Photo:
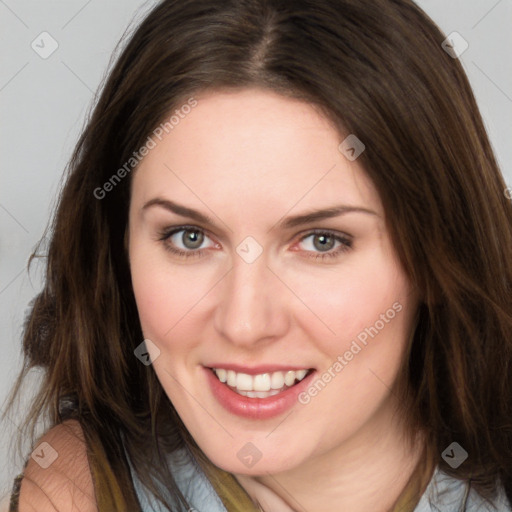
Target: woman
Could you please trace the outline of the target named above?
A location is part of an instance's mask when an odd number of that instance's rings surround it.
[[[45,415],[53,427],[33,446],[24,471],[15,481],[12,510],[70,510],[330,511],[512,510],[512,378],[512,289],[512,208],[461,63],[442,49],[444,35],[410,0],[206,1],[160,2],[137,29],[116,63],[74,154],[53,224],[45,287],[34,303],[24,333],[25,368],[15,392],[29,368],[43,366],[46,376],[26,423]]]

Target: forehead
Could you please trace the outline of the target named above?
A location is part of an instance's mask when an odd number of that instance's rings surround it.
[[[133,199],[146,202],[156,195],[166,195],[171,198],[186,198],[191,205],[208,207],[214,211],[237,213],[244,212],[262,214],[264,205],[274,214],[292,209],[300,210],[340,204],[365,206],[381,212],[380,200],[376,190],[357,160],[349,161],[338,149],[343,137],[325,117],[313,105],[259,89],[248,89],[234,92],[212,92],[194,97],[198,103],[172,127],[143,159],[133,177]]]

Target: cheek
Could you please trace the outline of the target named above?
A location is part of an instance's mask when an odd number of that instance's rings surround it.
[[[339,354],[349,349],[351,342],[359,336],[363,343],[366,339],[373,339],[370,333],[375,334],[377,329],[380,338],[401,332],[409,320],[405,312],[410,301],[408,283],[403,273],[394,260],[375,251],[353,260],[348,264],[339,266],[332,270],[326,269],[309,273],[289,273],[288,278],[294,291],[309,311],[305,314],[295,316],[309,334],[316,340],[323,352],[330,354]]]
[[[142,246],[133,246],[130,252],[130,260],[133,289],[143,332],[145,337],[154,340],[164,341],[174,327],[189,314],[192,313],[192,309],[207,292],[208,288],[202,273],[191,270],[192,266],[180,266],[169,262],[164,251],[157,251],[153,248],[146,248]]]

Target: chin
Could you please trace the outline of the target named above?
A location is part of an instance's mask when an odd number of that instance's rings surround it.
[[[221,446],[215,446],[210,449],[203,450],[211,462],[218,467],[227,472],[252,476],[256,476],[281,473],[292,469],[304,463],[304,452],[296,448],[290,448],[291,453],[287,454],[280,449],[279,446],[271,445],[267,442],[267,448],[257,448],[263,444],[263,442],[243,440],[239,442],[235,440],[229,447]]]

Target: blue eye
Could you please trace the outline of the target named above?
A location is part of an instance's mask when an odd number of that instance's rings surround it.
[[[197,257],[203,256],[207,248],[200,248],[203,244],[209,238],[204,230],[196,226],[180,226],[160,232],[158,240],[164,244],[164,248],[170,252],[184,258]],[[301,243],[310,238],[309,248],[302,252],[307,253],[305,257],[317,259],[335,258],[352,248],[352,241],[350,237],[328,230],[315,229],[303,236],[299,241]],[[213,242],[209,247],[220,247],[217,243]],[[181,243],[182,248],[178,247]]]

